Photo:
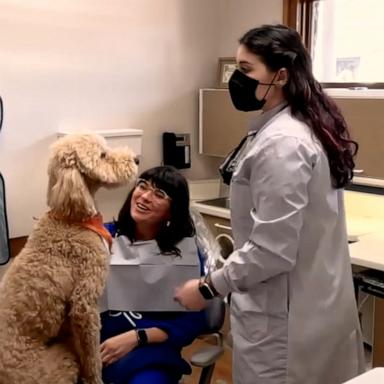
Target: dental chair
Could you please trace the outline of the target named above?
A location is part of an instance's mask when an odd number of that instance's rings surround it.
[[[216,344],[208,344],[195,352],[190,359],[190,362],[193,366],[201,368],[201,372],[198,384],[210,384],[211,382],[216,362],[220,356],[224,353],[223,338],[221,331],[224,322],[226,305],[224,299],[217,297],[208,301],[208,305],[205,310],[208,322],[208,328],[205,333],[199,337],[204,339],[213,338]],[[218,257],[222,253],[222,249],[215,238],[211,231],[206,224],[203,217],[195,207],[190,207],[190,213],[195,225],[197,236],[197,241],[199,245],[199,250],[206,254],[210,254],[214,261],[214,269],[222,267],[222,263]],[[209,273],[211,261],[208,256],[205,260],[205,265],[206,273]]]
[[[205,310],[207,315],[208,327],[207,332],[199,337],[204,338],[213,338],[215,341],[215,345],[208,345],[201,348],[193,354],[190,360],[191,364],[202,369],[199,380],[199,384],[210,384],[217,359],[224,353],[223,338],[221,331],[225,316],[225,304],[222,298],[217,297],[209,301],[209,305]]]

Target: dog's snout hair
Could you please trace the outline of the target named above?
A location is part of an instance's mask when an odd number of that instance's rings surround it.
[[[72,134],[60,139],[52,145],[48,169],[49,180],[47,198],[48,205],[57,215],[75,220],[86,218],[97,214],[94,199],[94,194],[98,188],[103,187],[113,188],[124,184],[135,178],[137,174],[137,156],[128,148],[110,148],[103,137],[95,134],[88,133],[86,134]]]

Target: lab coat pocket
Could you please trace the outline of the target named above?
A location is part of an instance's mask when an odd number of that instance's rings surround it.
[[[267,331],[268,325],[268,315],[266,311],[267,307],[267,283],[261,283],[256,286],[256,288],[246,293],[233,293],[231,300],[231,313],[232,311],[231,326],[234,333],[247,340],[251,341],[255,341],[264,336]]]

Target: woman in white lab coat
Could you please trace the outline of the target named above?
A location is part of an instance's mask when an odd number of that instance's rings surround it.
[[[220,169],[225,181],[230,183],[231,220],[236,249],[227,260],[222,269],[212,272],[204,281],[191,280],[176,291],[175,298],[188,308],[199,309],[214,295],[225,296],[231,292],[231,326],[233,337],[233,376],[235,384],[339,384],[363,372],[364,362],[360,328],[354,295],[344,213],[343,188],[352,178],[354,163],[353,159],[357,146],[350,138],[345,121],[334,103],[324,92],[312,73],[310,57],[296,31],[281,25],[256,27],[241,38],[237,54],[238,68],[230,80],[229,89],[233,104],[239,110],[248,111],[261,109],[262,113],[253,123],[246,138],[226,160]]]

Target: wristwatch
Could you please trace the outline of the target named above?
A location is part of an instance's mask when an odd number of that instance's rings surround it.
[[[136,329],[136,337],[137,335],[138,346],[140,346],[144,345],[148,343],[148,337],[146,332],[145,329]]]
[[[209,275],[207,275],[206,278],[200,280],[199,285],[199,290],[201,294],[205,299],[209,300],[219,295],[219,294],[214,287],[212,283]]]

